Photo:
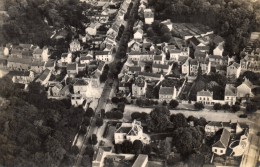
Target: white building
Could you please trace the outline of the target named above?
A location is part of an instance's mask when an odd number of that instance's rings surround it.
[[[112,53],[108,51],[97,51],[96,50],[95,55],[96,60],[100,60],[105,62],[109,62],[113,60],[112,55]]]
[[[225,95],[224,99],[225,103],[229,104],[230,105],[234,105],[236,101],[236,89],[233,85],[229,84],[226,84],[225,91]]]
[[[244,81],[241,85],[240,84],[237,88],[237,96],[238,98],[247,97],[254,97],[254,95],[252,91],[252,89],[256,87],[256,86],[251,83],[246,77]]]
[[[145,24],[149,24],[149,25],[153,23],[154,21],[154,14],[152,10],[150,9],[144,9],[144,12]]]
[[[197,92],[197,102],[204,103],[202,104],[206,104],[210,105],[208,104],[213,104],[213,92],[207,91],[209,90],[205,91],[203,90],[199,92]]]
[[[116,130],[114,134],[115,144],[120,144],[124,141],[127,140],[133,143],[135,140],[139,140],[143,142],[144,144],[148,144],[150,143],[150,139],[149,136],[143,133],[143,127],[141,126],[141,122],[139,121],[134,120],[132,123],[122,123],[120,127]]]
[[[72,52],[76,52],[81,50],[81,46],[79,41],[75,39],[76,40],[73,40],[70,44],[70,51]]]
[[[227,149],[229,145],[229,141],[231,136],[231,133],[225,128],[224,128],[222,133],[216,143],[213,144],[212,148],[212,152],[218,155],[222,155],[226,154]]]
[[[227,77],[228,78],[238,78],[241,72],[241,68],[240,64],[239,64],[235,62],[232,63],[232,64],[227,67],[227,75],[226,73]]]

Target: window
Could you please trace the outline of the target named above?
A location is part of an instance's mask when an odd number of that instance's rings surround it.
[[[229,97],[227,97],[227,100],[229,100]]]
[[[217,149],[215,149],[214,152],[217,152]]]
[[[223,153],[223,150],[220,150],[220,153]]]

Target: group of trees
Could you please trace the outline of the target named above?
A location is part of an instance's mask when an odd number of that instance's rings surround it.
[[[158,105],[158,101],[157,100],[145,99],[138,98],[137,100],[136,98],[136,104],[137,106],[146,107],[153,106],[154,105]]]
[[[136,155],[143,153],[150,153],[151,151],[151,149],[147,148],[151,145],[144,145],[141,140],[136,140],[132,143],[131,141],[126,140],[121,144],[117,144],[115,145],[115,149],[116,153],[120,154],[121,153],[125,153],[128,154],[126,153],[138,154]]]
[[[187,0],[167,0],[163,1],[159,0],[149,0],[149,5],[154,7],[156,12],[155,19],[163,20],[170,19],[175,22],[185,22],[200,23],[205,24],[213,28],[215,32],[222,36],[226,39],[225,50],[230,53],[234,52],[238,53],[245,45],[250,32],[256,28],[257,28],[260,22],[259,15],[260,4],[254,6],[250,1],[242,0],[228,0],[230,1],[222,0],[201,0],[197,1]]]
[[[114,109],[112,109],[112,110],[105,113],[106,117],[106,118],[111,119],[122,119],[123,118],[123,114],[120,110]]]
[[[57,0],[53,1],[35,0],[27,0],[21,1],[9,0],[5,0],[5,9],[10,17],[4,22],[3,27],[4,41],[6,42],[19,43],[17,42],[27,43],[31,43],[36,44],[40,46],[49,45],[49,38],[53,30],[53,28],[58,29],[65,26],[72,26],[83,31],[84,29],[82,22],[88,23],[89,22],[88,18],[82,12],[91,7],[85,3],[82,3],[78,0]]]
[[[109,71],[109,67],[107,63],[104,67],[102,74],[100,75],[100,79],[99,77],[101,83],[104,83],[108,78]]]
[[[7,166],[42,166],[43,164],[46,166],[71,166],[75,157],[75,149],[72,148],[72,143],[80,125],[84,112],[81,108],[73,108],[67,100],[60,101],[52,99],[47,99],[44,87],[37,83],[31,83],[27,92],[23,91],[16,87],[9,78],[2,78],[0,81],[1,85],[0,92],[1,97],[8,101],[9,101],[8,105],[0,106],[0,128],[1,132],[0,139],[0,149],[2,154],[0,154],[0,164]]]
[[[153,25],[149,26],[145,25],[145,29],[147,33],[148,37],[150,37],[153,41],[155,43],[169,42],[172,36],[170,31],[168,27],[164,24],[160,23],[160,21],[156,20],[151,24]]]

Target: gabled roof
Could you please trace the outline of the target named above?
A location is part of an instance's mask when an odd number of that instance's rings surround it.
[[[200,44],[200,42],[197,38],[193,36],[193,37],[189,39],[190,41],[191,42],[196,46]]]
[[[158,60],[162,61],[162,59],[163,57],[159,55],[154,55],[154,60]]]
[[[236,89],[233,85],[229,84],[226,84],[225,91],[225,96],[236,96]]]
[[[50,73],[50,70],[49,69],[45,69],[41,75],[40,75],[38,79],[42,81],[43,81],[47,78]]]
[[[87,83],[86,81],[82,79],[78,79],[74,84],[74,86],[79,86],[88,85],[88,81]]]
[[[33,52],[33,54],[42,54],[43,50],[39,48],[36,48]]]
[[[98,66],[98,70],[102,71],[103,67],[105,66],[105,62],[104,61],[100,61]]]
[[[161,74],[151,73],[145,72],[141,72],[140,71],[139,76],[149,77],[158,78],[158,80],[161,76]]]
[[[212,97],[213,96],[213,92],[207,91],[201,90],[203,91],[197,92],[197,96],[205,96]]]
[[[241,65],[235,62],[234,62],[229,66],[233,66],[238,69],[240,66]]]
[[[55,65],[55,61],[53,60],[48,60],[45,65],[45,67],[53,67]]]
[[[134,72],[141,72],[141,67],[139,66],[131,66],[133,67],[129,67],[129,71]]]
[[[132,166],[133,167],[138,167],[145,166],[145,163],[146,165],[148,161],[145,161],[148,159],[148,155],[141,154],[140,153]]]
[[[213,145],[212,147],[214,147],[227,148],[228,146],[229,141],[230,139],[231,133],[225,128],[221,129],[223,130],[221,135],[218,141],[214,144]]]
[[[13,76],[30,76],[30,72],[28,71],[10,71],[8,74],[8,75]]]
[[[213,40],[214,43],[218,45],[220,43],[224,42],[224,40],[221,36],[217,35],[216,35]]]
[[[159,91],[159,94],[164,95],[173,95],[174,89],[173,87],[161,87]]]
[[[77,64],[73,63],[67,65],[67,70],[76,70],[77,68]]]
[[[153,64],[152,67],[153,68],[165,69],[169,69],[170,66],[169,65],[161,64]]]

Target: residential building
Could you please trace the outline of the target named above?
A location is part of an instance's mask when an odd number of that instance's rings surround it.
[[[28,84],[33,81],[34,77],[34,73],[31,71],[11,71],[7,74],[10,76],[11,76],[13,83],[26,84]]]
[[[101,75],[103,71],[106,64],[104,61],[100,61],[98,66],[97,70]]]
[[[38,73],[42,73],[45,68],[44,65],[46,64],[42,61],[32,61],[30,67],[30,69],[34,72],[40,74]]]
[[[139,140],[143,142],[141,143],[148,144],[150,143],[150,139],[149,136],[143,133],[143,128],[140,121],[137,121],[135,120],[131,123],[123,123],[120,125],[121,124],[116,125],[119,127],[116,130],[114,134],[115,144],[119,144],[123,143],[123,141],[127,140],[133,143],[135,140]]]
[[[196,50],[196,47],[201,46],[206,46],[204,44],[200,42],[197,38],[193,36],[193,37],[189,39],[190,43],[194,50]]]
[[[112,53],[108,51],[95,51],[94,53],[96,60],[100,60],[105,62],[109,62],[113,60]]]
[[[87,90],[88,92],[88,82],[86,82],[86,81],[82,79],[78,79],[73,85],[74,94],[81,94],[83,97],[86,96]]]
[[[41,83],[43,86],[47,86],[48,82],[50,79],[51,75],[51,71],[49,69],[45,69],[36,81]]]
[[[90,54],[80,54],[80,64],[86,64],[90,63],[93,59],[93,56]]]
[[[152,68],[153,73],[161,73],[166,75],[170,74],[170,73],[172,69],[173,63],[172,65],[158,64],[154,64],[153,63]]]
[[[226,84],[225,89],[225,95],[224,99],[225,103],[229,104],[230,105],[234,105],[236,101],[236,94],[237,96],[236,92],[236,88],[232,85],[230,84]]]
[[[218,65],[228,65],[228,56],[222,57],[224,56],[210,55],[208,56],[210,63],[211,61],[211,65],[214,67]]]
[[[109,155],[113,154],[112,152],[112,148],[110,147],[99,147],[97,152],[95,152],[94,157],[92,163],[92,167],[104,167],[104,161],[106,156]]]
[[[139,72],[139,75],[138,76],[146,78],[144,79],[147,80],[151,80],[149,81],[153,80],[156,81],[160,81],[164,79],[163,75],[162,74],[158,74],[146,72]]]
[[[31,58],[13,58],[9,57],[7,60],[7,67],[11,70],[19,70],[17,71],[25,70],[29,70],[30,68],[30,67],[32,60]]]
[[[144,14],[145,24],[149,24],[149,25],[153,23],[154,21],[154,14],[152,10],[150,9],[144,9]]]
[[[137,29],[134,33],[134,40],[135,40],[139,42],[141,42],[143,37],[143,30],[141,28]]]
[[[76,52],[81,50],[81,46],[79,41],[77,40],[79,39],[74,39],[70,44],[70,51],[72,52]]]
[[[244,82],[240,84],[237,88],[237,97],[239,98],[250,97],[254,97],[254,95],[252,91],[256,86],[251,83],[253,82],[251,82],[246,78],[244,78]]]
[[[90,23],[89,25],[85,30],[86,33],[92,36],[95,36],[97,32],[97,28],[99,28],[96,26],[99,26],[95,23]]]
[[[160,87],[159,94],[159,100],[162,101],[170,102],[172,99],[176,99],[177,95],[177,91],[175,87],[175,86],[173,87]]]
[[[72,94],[71,97],[71,105],[77,107],[83,104],[84,100],[83,96],[80,94]]]
[[[167,19],[167,20],[160,22],[163,24],[167,26],[170,31],[172,31],[173,28],[172,23],[170,19]]]
[[[223,128],[222,131],[221,135],[217,136],[219,137],[217,141],[217,142],[212,145],[212,152],[218,155],[222,155],[226,154],[226,152],[228,148],[231,135],[231,133],[225,128]]]
[[[43,47],[41,50],[38,46],[35,50],[34,48],[32,55],[33,53],[33,58],[38,60],[41,61],[45,62],[48,61],[50,55],[49,53],[49,49],[47,47]]]
[[[144,77],[137,77],[135,81],[133,85],[132,83],[132,96],[137,97],[143,97],[146,93],[147,86],[147,82],[146,82]]]
[[[241,72],[241,68],[240,64],[239,64],[235,62],[234,62],[228,66],[227,69],[227,78],[231,78],[236,79],[238,78]]]
[[[72,63],[72,53],[68,52],[70,53],[62,53],[61,58],[59,61],[62,63],[67,64]]]
[[[224,44],[225,42],[223,38],[217,35],[213,38],[213,44],[216,46],[214,50],[213,51],[213,55],[222,56],[224,51]]]
[[[49,60],[45,63],[44,68],[48,69],[52,71],[54,71],[56,65],[56,61],[54,60],[50,60],[52,59]]]
[[[203,104],[207,104],[209,105],[213,104],[213,92],[211,92],[207,90],[206,91],[202,90],[202,91],[197,92],[197,96],[196,99],[197,97],[197,102],[199,102]]]
[[[164,57],[161,55],[154,55],[153,59],[153,63],[156,64],[163,64],[164,62]]]
[[[70,63],[72,64],[68,64],[66,69],[67,71],[68,77],[74,78],[74,76],[75,78],[78,73],[78,64],[74,63]]]

